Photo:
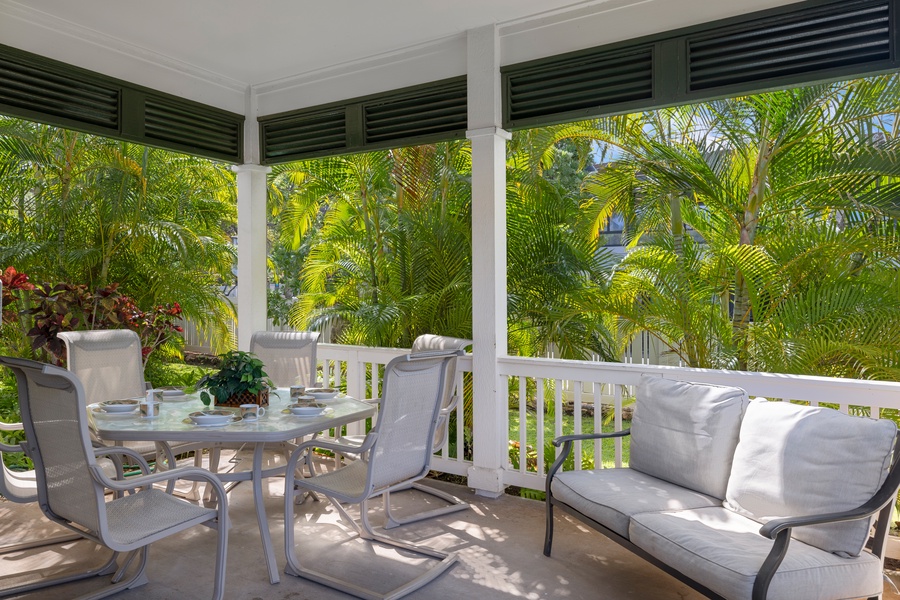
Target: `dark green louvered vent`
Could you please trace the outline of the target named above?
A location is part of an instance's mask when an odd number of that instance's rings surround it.
[[[27,117],[31,114],[44,114],[76,124],[80,123],[92,127],[117,131],[119,126],[119,106],[120,92],[117,86],[105,85],[11,56],[0,54],[0,108],[7,107],[6,112]]]
[[[187,102],[153,96],[146,96],[145,103],[144,135],[149,139],[204,150],[208,155],[237,156],[240,152],[242,120],[234,118],[229,115],[212,112],[206,107]]]
[[[265,162],[269,163],[282,162],[300,156],[321,155],[333,152],[347,147],[346,121],[345,110],[341,109],[322,112],[300,113],[273,120],[261,121]]]
[[[243,128],[244,116],[149,89],[0,44],[0,113],[56,126],[231,162],[241,162],[243,153]]]
[[[822,72],[836,68],[890,60],[891,56],[891,26],[888,0],[877,1],[846,2],[803,10],[793,13],[750,22],[702,36],[688,36],[689,91],[696,91],[781,77]]]
[[[900,58],[897,47],[900,0],[812,0],[592,49],[503,67],[504,101],[504,127],[515,129],[540,126],[630,111],[639,111],[820,81],[854,78],[900,69]]]
[[[467,123],[467,89],[465,76],[311,108],[259,117],[264,164],[273,164],[332,155],[451,140],[464,137]]]
[[[437,85],[405,97],[401,95],[389,96],[382,101],[364,104],[364,114],[365,139],[367,143],[382,143],[407,139],[446,135],[450,137],[461,137],[465,133],[467,122],[467,89],[465,80],[457,80],[441,85]]]
[[[578,118],[580,112],[590,117],[603,108],[643,100],[650,100],[653,96],[653,47],[646,46],[625,51],[602,51],[545,61],[531,66],[525,65],[504,70],[505,86],[507,97],[507,121],[513,122],[554,115]]]

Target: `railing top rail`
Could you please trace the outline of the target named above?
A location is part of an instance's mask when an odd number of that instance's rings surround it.
[[[533,378],[562,379],[630,385],[637,385],[641,375],[652,374],[675,379],[741,387],[751,395],[856,405],[900,405],[900,382],[834,378],[814,376],[705,369],[668,366],[513,357],[502,357],[500,361],[500,374],[508,376],[524,376]]]

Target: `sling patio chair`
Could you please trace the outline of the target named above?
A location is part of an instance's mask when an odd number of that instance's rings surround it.
[[[111,550],[113,555],[104,566],[65,579],[56,583],[113,573],[109,587],[85,597],[94,600],[146,584],[147,549],[150,543],[200,524],[216,528],[218,536],[213,598],[219,600],[223,598],[227,543],[227,497],[220,481],[206,470],[195,467],[185,467],[151,474],[148,465],[138,452],[122,447],[93,448],[88,428],[84,390],[78,377],[62,368],[23,359],[0,356],[0,365],[10,368],[16,376],[21,414],[26,436],[23,446],[35,466],[39,507],[47,518]],[[153,484],[177,479],[204,482],[216,490],[217,508],[200,507],[155,488]],[[111,479],[97,461],[97,454],[127,456],[140,467],[142,475],[118,479]],[[19,587],[19,593],[46,587],[46,581]],[[129,577],[124,577],[136,559],[138,565]],[[128,553],[120,567],[117,560],[119,553]],[[107,502],[106,493],[110,490],[119,494]]]
[[[266,373],[276,387],[286,388],[295,385],[314,386],[316,379],[316,357],[317,343],[320,336],[319,332],[289,332],[257,331],[252,334],[249,351],[254,354],[263,362]]]
[[[126,398],[144,397],[148,387],[144,379],[141,340],[133,330],[111,330],[70,331],[58,333],[58,337],[63,340],[67,353],[67,366],[80,380],[85,391],[86,401],[90,404]],[[120,444],[137,452],[148,462],[153,462],[158,470],[162,470],[158,459],[162,457],[170,468],[175,468],[175,455],[195,452],[194,466],[202,466],[203,445],[189,442],[181,442],[173,444],[148,442],[125,442]],[[197,498],[197,491],[195,486],[185,495],[193,499]],[[107,444],[94,434],[93,440],[99,444]]]
[[[367,501],[389,491],[403,489],[427,475],[432,455],[435,430],[440,417],[441,403],[447,379],[455,368],[455,360],[464,352],[457,350],[404,355],[391,360],[385,368],[379,419],[360,446],[350,446],[332,442],[313,440],[301,444],[293,453],[286,469],[285,488],[285,549],[287,560],[286,573],[302,577],[362,598],[377,600],[399,598],[422,587],[450,568],[456,560],[456,555],[396,539],[374,531],[367,517]],[[440,561],[413,579],[384,594],[368,589],[364,585],[302,566],[295,547],[294,520],[294,495],[307,492],[321,493],[330,500],[346,523],[353,525],[362,539],[382,543]],[[341,454],[358,454],[360,458],[330,472],[297,479],[295,473],[299,461],[316,447]],[[357,523],[340,503],[360,504],[360,517]]]
[[[450,493],[417,483],[412,483],[406,488],[396,489],[394,493],[412,489],[445,500],[448,505],[402,517],[395,516],[390,501],[391,491],[385,492],[384,497],[385,523],[383,528],[387,529],[468,509],[470,505]],[[462,388],[455,361],[442,393],[441,408],[434,438],[433,447],[435,451],[442,449],[446,438],[447,429],[446,424],[450,416],[455,410],[458,404]],[[464,350],[473,344],[473,340],[430,334],[422,334],[414,340],[411,351],[413,355],[421,353],[445,350]],[[347,444],[358,445],[362,443],[365,436],[343,436],[338,442]],[[380,398],[371,401],[378,404]]]

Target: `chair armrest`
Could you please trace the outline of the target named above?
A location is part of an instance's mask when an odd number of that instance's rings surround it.
[[[296,464],[306,449],[319,448],[343,454],[361,454],[368,451],[374,444],[377,437],[377,432],[369,432],[361,445],[350,445],[331,442],[321,441],[315,439],[299,444],[293,451],[286,467],[287,471],[291,471],[296,468]]]
[[[0,431],[19,431],[24,429],[24,428],[21,422],[17,423],[12,423],[0,422]]]
[[[135,477],[125,482],[119,482],[109,479],[101,468],[97,467],[93,472],[95,479],[104,486],[115,491],[126,491],[141,487],[148,487],[155,483],[172,481],[180,479],[192,481],[201,481],[211,483],[216,489],[218,498],[221,502],[225,497],[225,490],[219,478],[214,474],[204,469],[197,467],[188,466],[170,470],[160,471]]]
[[[102,446],[93,448],[95,457],[110,456],[127,456],[136,462],[144,475],[149,474],[150,470],[149,466],[145,459],[138,453],[132,449],[120,446]],[[113,458],[113,462],[117,462],[117,459]],[[120,459],[118,462],[121,463]]]

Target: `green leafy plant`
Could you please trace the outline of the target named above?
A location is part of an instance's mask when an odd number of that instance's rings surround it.
[[[273,385],[263,367],[263,362],[252,353],[241,351],[229,351],[219,356],[223,361],[219,371],[202,377],[197,384],[197,388],[206,387],[201,393],[201,401],[207,405],[211,400],[210,396],[214,397],[218,402],[223,403],[232,396],[247,391],[256,394]]]

